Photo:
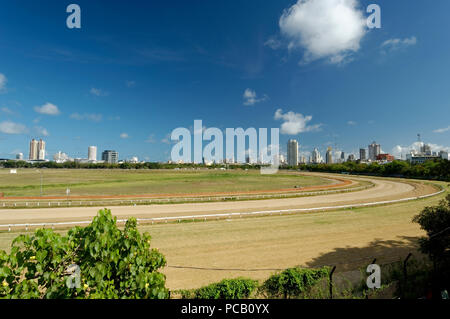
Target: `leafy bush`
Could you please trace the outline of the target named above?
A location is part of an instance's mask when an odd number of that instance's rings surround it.
[[[423,297],[427,294],[432,278],[432,264],[427,259],[417,259],[413,257],[408,260],[407,267],[407,276],[406,281],[404,275],[404,268],[403,261],[396,262],[389,265],[383,269],[383,282],[388,283],[395,283],[395,296],[398,297],[408,299],[415,299]]]
[[[240,299],[249,298],[251,294],[255,291],[258,286],[258,282],[255,280],[243,278],[238,278],[234,279],[225,279],[217,283],[214,283],[207,286],[192,290],[184,290],[180,291],[181,297],[184,299]]]
[[[168,291],[165,287],[165,276],[157,271],[166,264],[164,256],[154,249],[150,249],[150,235],[146,233],[142,235],[137,231],[135,218],[128,220],[123,231],[118,228],[110,210],[100,210],[89,226],[72,228],[65,237],[48,229],[38,229],[32,236],[26,235],[21,235],[14,239],[10,254],[0,250],[0,297],[5,298],[168,298]],[[67,284],[70,274],[66,271],[74,264],[79,266],[79,284],[72,288]]]
[[[330,270],[329,267],[325,267],[318,269],[304,269],[297,267],[294,268],[290,268],[283,271],[281,273],[275,274],[266,280],[260,288],[260,292],[264,295],[270,298],[287,298],[298,297],[307,292],[318,282],[323,278],[329,277]]]

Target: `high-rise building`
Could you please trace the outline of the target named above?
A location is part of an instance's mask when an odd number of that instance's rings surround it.
[[[104,150],[102,154],[102,160],[107,163],[114,164],[116,164],[118,161],[118,152],[117,152],[113,150]]]
[[[333,163],[332,152],[332,148],[330,147],[328,147],[326,154],[326,164],[331,164]]]
[[[95,146],[89,146],[88,149],[88,161],[93,161],[93,162],[97,161],[97,147]]]
[[[16,155],[16,160],[23,160],[23,153],[19,153],[17,154]]]
[[[381,151],[381,149],[380,144],[376,144],[375,140],[373,143],[368,146],[369,154],[369,159],[373,161],[375,161],[376,160],[378,155],[380,155]]]
[[[421,153],[425,155],[432,155],[432,153],[430,145],[427,144],[423,144],[420,148],[420,153]]]
[[[38,160],[45,160],[46,153],[45,150],[45,140],[44,142],[41,138],[38,143]]]
[[[30,143],[29,156],[29,160],[45,160],[45,154],[46,156],[45,149],[45,143],[46,142],[41,139],[38,141],[34,139],[32,139]]]
[[[322,158],[320,153],[317,148],[314,148],[313,153],[312,151],[312,156],[311,160],[313,164],[318,164],[322,162]]]
[[[37,141],[34,139],[32,139],[30,143],[29,154],[29,160],[37,160],[38,158],[38,141]]]
[[[297,166],[298,164],[298,144],[297,140],[293,139],[292,139],[288,141],[287,148],[287,157],[288,165],[291,166]]]
[[[361,161],[365,161],[367,159],[366,156],[366,149],[360,148],[360,159]]]
[[[341,162],[345,162],[345,154],[342,150],[341,155]]]

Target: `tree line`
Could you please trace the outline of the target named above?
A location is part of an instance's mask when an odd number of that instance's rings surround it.
[[[392,162],[384,164],[372,163],[368,164],[364,163],[350,162],[331,164],[303,164],[299,165],[300,170],[315,172],[346,173],[352,174],[371,175],[391,177],[398,177],[413,178],[437,180],[450,181],[450,161],[441,159],[427,161],[421,164],[412,164],[408,162],[396,160]]]

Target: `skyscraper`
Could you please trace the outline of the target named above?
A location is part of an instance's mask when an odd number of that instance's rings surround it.
[[[321,163],[322,162],[322,158],[320,153],[317,148],[314,148],[313,152],[312,153],[312,157],[311,159],[312,163],[317,164]]]
[[[41,138],[38,143],[38,160],[45,160],[45,154],[46,156],[45,149],[45,140],[44,142]]]
[[[360,159],[361,161],[365,161],[367,159],[366,156],[366,149],[360,148]]]
[[[97,161],[97,147],[95,146],[89,146],[88,149],[88,161],[95,161],[93,162]]]
[[[378,155],[381,153],[381,149],[380,144],[376,144],[375,140],[373,143],[368,146],[369,154],[369,159],[373,161],[375,161],[376,160]]]
[[[37,141],[34,139],[32,139],[30,143],[29,154],[29,160],[37,160],[38,158],[38,141]]]
[[[41,139],[38,141],[34,139],[32,139],[30,143],[29,156],[29,160],[45,160],[45,143],[46,142]]]
[[[298,164],[298,144],[297,140],[293,139],[292,139],[288,141],[287,148],[288,165],[291,166],[297,166]]]
[[[115,164],[118,162],[118,152],[117,152],[113,150],[104,150],[102,154],[102,160],[106,162],[106,163]]]
[[[326,164],[331,164],[333,163],[332,154],[332,148],[330,147],[328,147],[326,154]]]

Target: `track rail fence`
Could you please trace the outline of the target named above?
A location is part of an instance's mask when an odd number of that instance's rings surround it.
[[[201,202],[232,201],[280,198],[290,198],[310,196],[324,195],[336,193],[344,193],[358,191],[374,187],[374,185],[366,185],[351,188],[339,189],[325,191],[307,192],[296,192],[280,194],[267,194],[245,195],[210,196],[192,197],[153,198],[151,199],[146,198],[138,199],[126,199],[116,200],[112,199],[108,200],[71,200],[69,196],[68,200],[52,201],[39,200],[33,201],[14,201],[8,200],[0,201],[0,208],[26,208],[71,207],[97,206],[112,205],[116,206],[125,205],[144,205],[157,204],[178,203]]]
[[[439,191],[431,194],[414,197],[392,200],[365,203],[318,207],[276,210],[272,210],[248,212],[240,212],[213,214],[194,215],[184,216],[171,216],[147,218],[136,218],[138,223],[147,224],[189,221],[213,220],[238,218],[256,216],[286,215],[307,212],[317,212],[334,210],[349,209],[382,205],[398,203],[422,199],[438,195],[446,191],[442,189]],[[8,229],[9,232],[13,228],[26,228],[24,229],[39,227],[64,227],[77,225],[90,224],[92,220],[83,220],[81,221],[47,222],[35,223],[0,224],[0,229]],[[127,219],[117,219],[117,223],[126,223]]]

